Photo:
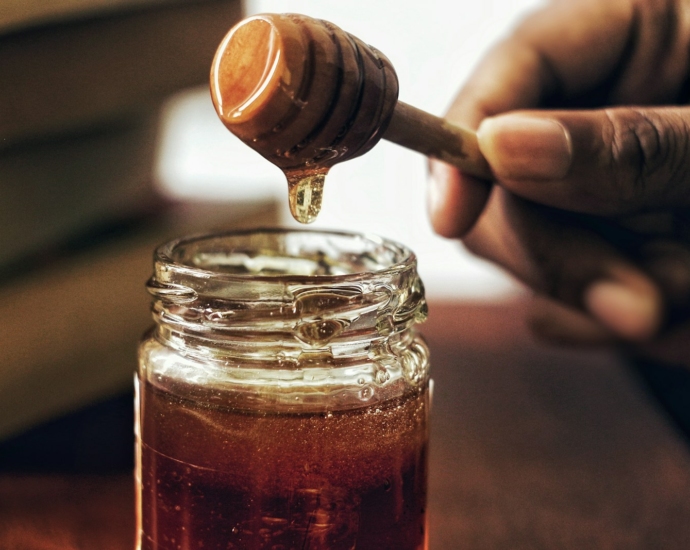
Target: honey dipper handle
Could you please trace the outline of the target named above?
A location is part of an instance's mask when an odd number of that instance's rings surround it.
[[[489,180],[493,179],[492,173],[485,159],[479,149],[475,132],[469,129],[454,124],[402,102],[398,101],[388,127],[383,135],[384,139],[421,153],[427,156],[441,160],[457,167],[462,171],[479,178]]]

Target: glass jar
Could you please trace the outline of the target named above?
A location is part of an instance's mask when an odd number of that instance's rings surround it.
[[[149,550],[248,550],[259,549],[282,550],[420,550],[426,548],[426,509],[429,365],[427,347],[413,326],[426,317],[426,305],[414,254],[404,246],[376,237],[345,233],[296,230],[260,230],[184,238],[162,246],[155,252],[155,274],[149,282],[155,326],[141,344],[137,389],[137,468],[138,548]]]

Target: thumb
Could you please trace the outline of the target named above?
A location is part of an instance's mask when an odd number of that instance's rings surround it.
[[[627,107],[585,111],[532,111],[514,112],[484,119],[478,130],[479,146],[501,185],[518,195],[536,202],[564,209],[601,215],[625,214],[657,208],[690,206],[690,108],[647,108]]]

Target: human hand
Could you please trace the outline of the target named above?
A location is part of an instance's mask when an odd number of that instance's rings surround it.
[[[432,162],[429,207],[433,228],[444,237],[461,238],[470,250],[503,266],[536,291],[557,301],[559,308],[540,300],[533,327],[544,337],[570,343],[589,343],[623,339],[668,359],[690,363],[690,109],[686,105],[690,88],[690,3],[681,1],[625,0],[559,0],[528,17],[510,37],[490,52],[458,95],[446,118],[478,129],[478,142],[494,173],[496,185],[490,186],[437,161]]]

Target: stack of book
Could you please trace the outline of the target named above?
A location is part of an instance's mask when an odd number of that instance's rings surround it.
[[[206,81],[213,54],[222,37],[241,15],[240,0],[4,0],[0,8],[0,271],[0,439],[7,438],[34,425],[105,398],[131,386],[137,340],[150,323],[144,284],[150,273],[153,247],[170,237],[189,232],[276,222],[276,207],[271,203],[205,205],[174,203],[160,196],[152,177],[160,105],[175,91]]]

